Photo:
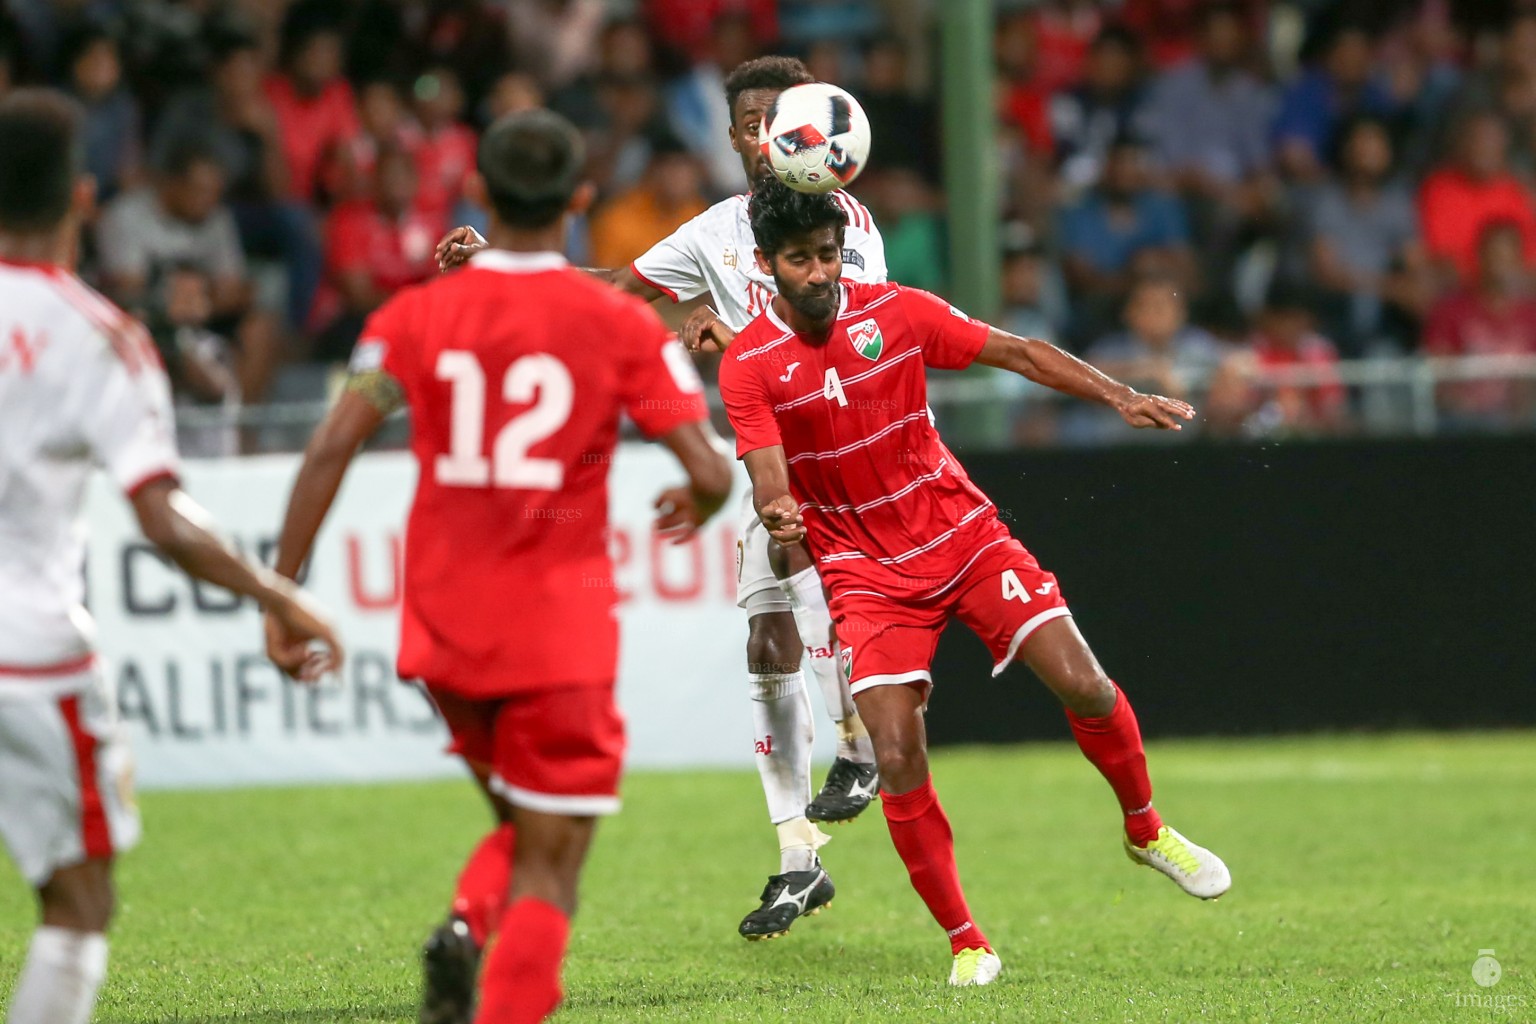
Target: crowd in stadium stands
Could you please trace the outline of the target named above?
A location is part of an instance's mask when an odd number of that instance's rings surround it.
[[[581,265],[620,266],[716,199],[746,189],[727,140],[722,78],[736,63],[766,52],[790,52],[860,97],[873,125],[872,164],[855,186],[882,226],[892,279],[941,292],[948,285],[934,0],[6,0],[0,19],[0,89],[50,82],[77,96],[88,117],[86,161],[99,186],[100,209],[82,251],[82,273],[150,324],[187,403],[315,398],[325,367],[345,359],[366,315],[395,289],[434,274],[433,243],[449,225],[482,222],[463,197],[480,128],[507,111],[550,105],[583,130],[601,201],[573,232],[569,255]],[[1196,0],[1002,0],[994,37],[998,153],[1004,181],[1001,327],[1053,340],[1135,383],[1201,399],[1209,432],[1329,432],[1352,429],[1351,400],[1327,375],[1340,359],[1387,353],[1536,353],[1536,11],[1517,0],[1245,0],[1229,4]],[[1516,381],[1447,383],[1439,395],[1450,425],[1479,430],[1531,421],[1532,389]],[[1114,418],[1033,401],[1025,385],[1004,429],[1021,440],[1116,438]],[[1314,367],[1323,386],[1266,387],[1250,367]]]

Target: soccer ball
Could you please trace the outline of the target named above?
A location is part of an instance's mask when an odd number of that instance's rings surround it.
[[[792,87],[782,92],[768,110],[762,150],[774,174],[789,187],[801,192],[822,193],[850,184],[862,170],[870,153],[871,135],[868,119],[857,101],[845,90],[826,83],[812,83]]]

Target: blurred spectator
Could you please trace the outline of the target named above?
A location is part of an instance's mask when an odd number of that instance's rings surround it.
[[[599,83],[598,98],[603,118],[586,134],[588,145],[588,174],[606,196],[626,189],[640,180],[648,166],[656,140],[670,137],[660,105],[655,79],[641,76],[608,77]]]
[[[1111,144],[1101,184],[1060,213],[1059,231],[1065,275],[1074,295],[1083,305],[1074,333],[1087,338],[1106,327],[1107,316],[1125,300],[1134,273],[1152,265],[1189,287],[1194,278],[1188,223],[1179,199],[1149,187],[1143,144],[1128,135]]]
[[[106,208],[99,224],[99,256],[105,289],[118,303],[143,316],[156,300],[156,291],[177,267],[198,266],[210,280],[211,330],[237,341],[237,372],[241,394],[253,402],[263,397],[279,356],[280,333],[273,319],[255,308],[234,216],[223,203],[224,173],[215,155],[206,147],[190,142],[170,154],[152,185],[120,196]]]
[[[1484,226],[1478,243],[1477,270],[1466,288],[1439,303],[1429,317],[1424,340],[1424,353],[1436,356],[1493,355],[1536,355],[1536,301],[1525,253],[1530,239],[1522,226],[1509,222],[1494,222]],[[1444,384],[1438,394],[1445,422],[1454,429],[1486,429],[1508,426],[1514,417],[1528,414],[1533,404],[1529,384],[1495,379]]]
[[[502,75],[493,85],[482,108],[479,120],[486,126],[511,113],[532,111],[545,106],[545,96],[543,90],[532,76],[526,73],[514,71]]]
[[[875,37],[865,50],[864,81],[857,96],[870,122],[872,143],[871,165],[917,171],[929,185],[938,183],[940,149],[934,108],[931,102],[912,93],[907,85],[909,78],[908,52],[905,42],[894,34]]]
[[[1154,68],[1167,70],[1187,61],[1201,51],[1201,37],[1205,31],[1208,8],[1216,5],[1209,0],[1124,0],[1119,21],[1141,39]],[[1221,5],[1234,13],[1242,30],[1253,38],[1261,38],[1266,25],[1268,0],[1246,0],[1241,3],[1230,3]]]
[[[85,151],[85,168],[96,180],[99,198],[109,200],[121,190],[134,187],[140,182],[142,165],[141,124],[138,103],[123,84],[123,72],[118,38],[104,27],[86,27],[71,33],[64,42],[64,53],[69,72],[69,91],[80,103],[84,111],[83,136]]]
[[[704,163],[711,193],[721,196],[743,191],[748,186],[742,174],[740,156],[729,146],[728,135],[731,124],[731,113],[723,102],[726,78],[735,67],[760,55],[747,15],[723,15],[715,20],[708,42],[708,56],[694,64],[688,72],[673,79],[666,87],[666,103],[669,127]]]
[[[451,68],[439,66],[429,69],[416,80],[413,91],[415,113],[421,129],[420,138],[415,150],[418,178],[417,205],[425,215],[448,218],[463,197],[465,183],[475,167],[477,140],[475,132],[462,122],[465,98],[457,76]]]
[[[83,27],[108,25],[116,23],[123,12],[125,0],[6,0],[7,14],[20,29],[27,46],[30,66],[51,81],[63,81],[69,74],[68,60],[65,54],[70,33]]]
[[[371,194],[373,175],[378,153],[384,149],[399,148],[415,153],[422,142],[422,130],[409,114],[401,89],[391,80],[377,80],[364,83],[357,89],[359,132],[347,144],[343,151],[346,165],[345,185],[338,189],[338,199],[364,198]]]
[[[276,115],[281,144],[288,168],[289,195],[296,200],[311,202],[321,199],[326,161],[335,159],[359,131],[351,85],[342,77],[342,39],[337,22],[327,15],[324,8],[303,4],[292,7],[284,21],[280,71],[265,80],[265,93]]]
[[[1207,332],[1189,323],[1187,306],[1176,279],[1156,275],[1140,278],[1132,287],[1125,306],[1123,331],[1101,339],[1089,348],[1085,358],[1108,373],[1132,384],[1144,385],[1165,396],[1182,398],[1190,395],[1205,376],[1220,364],[1224,356],[1221,344]]]
[[[644,16],[652,34],[664,46],[682,52],[696,62],[719,58],[717,32],[722,21],[738,21],[749,34],[753,57],[778,39],[777,0],[643,0]],[[727,74],[738,62],[722,63]]]
[[[545,89],[553,91],[572,83],[593,70],[593,60],[607,11],[603,0],[522,0],[505,5],[513,46],[512,54],[519,68],[530,70]]]
[[[162,112],[151,141],[151,164],[162,170],[177,150],[202,147],[216,158],[224,173],[226,201],[238,224],[243,250],[250,257],[269,260],[283,268],[287,283],[287,318],[290,329],[301,330],[306,322],[322,268],[317,229],[308,206],[289,199],[288,171],[276,115],[263,89],[261,60],[257,42],[250,36],[232,35],[223,38],[214,52],[210,84],[177,92]]]
[[[1050,112],[1056,157],[1064,186],[1076,191],[1099,181],[1111,143],[1118,138],[1133,135],[1146,135],[1150,127],[1147,111],[1147,91],[1142,74],[1140,46],[1135,35],[1122,27],[1110,26],[1099,33],[1088,52],[1082,84],[1052,97]]]
[[[1187,306],[1176,279],[1153,274],[1139,279],[1132,287],[1124,309],[1124,330],[1101,339],[1088,348],[1085,358],[1106,373],[1136,387],[1170,397],[1192,400],[1222,365],[1226,355],[1220,343],[1207,332],[1189,323]],[[1063,424],[1064,437],[1077,441],[1129,439],[1141,433],[1127,426],[1113,411],[1075,406]],[[1157,431],[1168,439],[1191,436],[1190,429],[1178,433]]]
[[[1044,90],[1052,93],[1072,87],[1080,81],[1090,47],[1103,25],[1103,15],[1097,0],[1042,0],[1033,13],[1037,52],[1037,81]]]
[[[231,353],[228,341],[207,328],[213,318],[212,283],[206,273],[195,264],[175,264],[168,269],[147,312],[146,323],[171,380],[176,406],[220,406],[232,411],[240,405],[239,383],[230,367]],[[238,432],[231,423],[225,430],[192,430],[179,437],[182,454],[202,457],[232,455],[239,452]]]
[[[1361,117],[1345,128],[1341,139],[1339,177],[1321,188],[1309,213],[1309,269],[1322,290],[1318,297],[1328,323],[1351,358],[1365,354],[1368,344],[1385,333],[1393,336],[1401,347],[1410,347],[1410,327],[1416,324],[1426,302],[1425,257],[1412,196],[1406,187],[1392,178],[1393,160],[1392,142],[1384,122]]]
[[[1063,287],[1055,268],[1040,246],[1033,244],[1011,246],[1005,253],[1001,271],[1001,290],[1004,309],[997,323],[1001,328],[1017,336],[1038,338],[1057,344],[1065,317],[1066,301]]]
[[[1231,4],[1212,4],[1202,16],[1198,56],[1154,80],[1147,115],[1153,149],[1159,165],[1185,194],[1217,208],[1201,219],[1209,223],[1227,219],[1229,214],[1252,218],[1269,203],[1269,125],[1273,111],[1273,99],[1267,87],[1245,67],[1250,43],[1243,17]]]
[[[1021,12],[1002,17],[994,37],[994,47],[998,73],[997,94],[1000,118],[1018,129],[1032,154],[1041,157],[1052,154],[1053,146],[1049,110],[1050,95],[1038,79],[1038,54],[1036,25],[1028,14]]]
[[[1340,28],[1327,45],[1322,62],[1307,70],[1287,87],[1283,93],[1273,132],[1280,169],[1292,179],[1307,181],[1320,177],[1332,149],[1335,131],[1341,123],[1360,113],[1386,118],[1394,113],[1398,103],[1386,86],[1373,77],[1374,42],[1362,28],[1347,26]]]
[[[316,357],[335,362],[346,358],[360,331],[365,318],[395,291],[435,275],[434,246],[448,226],[443,218],[416,207],[418,184],[415,159],[408,151],[390,148],[378,153],[371,198],[342,204],[330,215],[325,234],[327,292],[320,305],[320,315],[326,323],[316,347]]]
[[[570,119],[578,128],[591,129],[601,124],[606,117],[600,94],[602,82],[621,79],[630,80],[651,78],[657,70],[654,49],[649,35],[639,21],[632,19],[618,19],[604,26],[599,41],[596,65],[591,71],[557,89],[551,90],[550,107]]]
[[[574,43],[583,62],[590,51],[592,35],[579,25],[573,39],[566,32],[570,18],[579,22],[588,17],[594,0],[519,0],[513,4],[489,0],[438,0],[425,6],[424,23],[412,30],[412,36],[419,44],[414,68],[441,66],[456,70],[470,110],[481,103],[493,83],[503,74],[514,69],[513,42],[531,53],[527,67],[539,74],[549,69],[551,59],[565,59]],[[550,23],[540,22],[527,33],[513,26],[511,20],[521,15],[547,15],[555,19]]]
[[[1492,111],[1471,116],[1462,126],[1454,159],[1430,173],[1419,190],[1419,208],[1426,249],[1447,281],[1472,281],[1478,272],[1480,238],[1488,225],[1505,220],[1519,227],[1527,262],[1536,257],[1536,212],[1531,191],[1508,169],[1508,134],[1502,120]]]
[[[1269,384],[1262,380],[1254,390],[1251,425],[1259,432],[1310,433],[1336,432],[1346,423],[1346,394],[1337,374],[1338,352],[1332,343],[1316,332],[1312,310],[1314,302],[1309,290],[1292,282],[1278,281],[1271,286],[1248,350],[1259,371],[1304,367],[1321,373],[1323,380],[1302,385],[1287,383]]]
[[[947,282],[947,244],[936,198],[916,171],[899,168],[873,168],[861,179],[859,194],[871,208],[883,239],[889,279],[906,285],[943,293]]]
[[[816,81],[835,83],[843,83],[847,81],[844,64],[845,56],[845,45],[842,40],[834,37],[816,39],[805,49],[804,62]]]
[[[598,267],[625,267],[652,246],[708,207],[702,188],[703,177],[699,164],[678,140],[662,139],[654,146],[649,167],[639,184],[603,204],[590,219],[591,258]]]

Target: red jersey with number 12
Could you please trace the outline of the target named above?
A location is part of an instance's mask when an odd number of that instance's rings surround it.
[[[645,304],[570,267],[556,254],[487,250],[461,271],[398,293],[368,320],[354,356],[353,371],[381,368],[401,383],[412,417],[412,446],[420,472],[408,527],[398,673],[473,697],[493,697],[521,690],[611,683],[616,675],[617,639],[611,561],[607,551],[608,476],[623,411],[651,438],[707,417],[702,385],[686,354]]]
[[[760,448],[783,444],[788,462],[792,496],[800,503],[807,531],[806,542],[822,578],[835,595],[844,590],[871,591],[897,599],[932,597],[958,576],[977,549],[1007,535],[991,502],[972,482],[934,429],[927,409],[925,368],[962,369],[975,360],[990,329],[930,293],[893,284],[843,283],[840,310],[826,343],[815,343],[789,328],[771,308],[737,336],[720,368],[720,387],[737,439],[738,457]]]

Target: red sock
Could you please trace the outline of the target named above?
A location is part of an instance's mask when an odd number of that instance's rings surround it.
[[[975,947],[990,949],[989,943],[972,918],[962,890],[955,860],[951,827],[934,790],[930,776],[918,789],[899,795],[881,791],[882,806],[894,846],[907,868],[913,886],[950,939],[953,952]]]
[[[459,877],[451,911],[465,921],[476,944],[483,948],[491,935],[506,905],[513,848],[513,827],[508,822],[489,833],[472,852]]]
[[[1109,715],[1096,718],[1079,717],[1068,708],[1066,714],[1081,751],[1110,784],[1124,812],[1125,830],[1132,843],[1142,846],[1156,839],[1162,822],[1152,803],[1152,790],[1137,719],[1124,693],[1116,686],[1116,704]]]
[[[481,998],[474,1024],[537,1024],[554,1012],[562,997],[560,973],[569,934],[569,919],[558,907],[539,899],[524,897],[514,901],[506,909],[481,974]]]

